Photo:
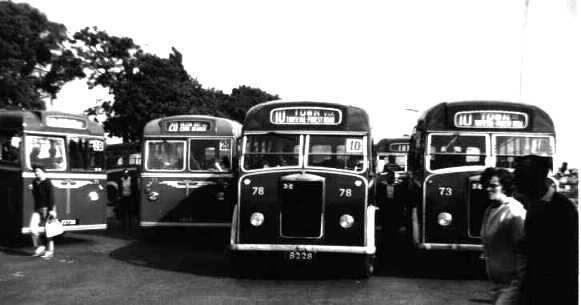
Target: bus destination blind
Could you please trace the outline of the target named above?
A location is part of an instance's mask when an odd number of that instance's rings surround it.
[[[271,123],[277,125],[337,125],[341,123],[342,119],[342,114],[340,109],[316,107],[284,107],[271,110],[270,117]]]

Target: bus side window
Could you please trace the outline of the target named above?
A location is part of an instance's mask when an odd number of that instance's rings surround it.
[[[17,164],[19,159],[20,143],[20,137],[12,137],[8,135],[0,135],[0,160],[4,163],[10,163]]]

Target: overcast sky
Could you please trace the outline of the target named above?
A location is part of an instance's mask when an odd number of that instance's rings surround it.
[[[210,1],[31,0],[27,2],[46,14],[49,20],[64,24],[71,33],[87,26],[95,26],[113,35],[130,37],[147,51],[166,58],[174,46],[182,53],[185,69],[205,87],[212,87],[228,93],[233,88],[243,85],[256,87],[283,98],[335,102],[360,106],[369,111],[375,139],[409,134],[419,114],[408,109],[422,111],[439,102],[478,99],[524,102],[537,105],[549,112],[557,126],[558,162],[565,160],[578,167],[581,138],[578,134],[581,98],[581,60],[579,8],[574,0],[529,0],[527,15],[525,0],[481,0],[321,1],[311,0],[271,1],[214,0]],[[83,81],[65,86],[54,105],[54,109],[77,113],[94,105],[97,98],[105,98],[102,93],[88,91]]]

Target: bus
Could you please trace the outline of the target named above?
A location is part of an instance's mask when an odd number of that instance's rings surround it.
[[[418,120],[413,132],[408,159],[410,174],[408,192],[403,199],[410,205],[408,219],[412,238],[416,248],[430,250],[448,249],[453,250],[482,251],[480,231],[484,211],[487,206],[487,196],[479,181],[481,172],[488,167],[514,168],[516,157],[531,154],[552,157],[555,152],[555,129],[551,118],[546,112],[535,106],[520,103],[493,101],[463,101],[440,103],[427,110]]]
[[[145,125],[143,136],[143,160],[140,175],[140,224],[141,228],[162,227],[229,227],[235,198],[235,169],[237,140],[241,131],[241,124],[227,119],[202,115],[177,115],[152,120]]]
[[[132,177],[132,181],[137,181],[141,164],[141,143],[136,142],[134,143],[127,143],[107,144],[105,150],[107,178],[107,189],[109,201],[109,204],[113,204],[117,199],[119,191],[119,183],[122,173],[126,170],[128,170],[131,177]]]
[[[240,267],[263,265],[253,263],[257,256],[277,257],[282,260],[308,263],[318,261],[322,262],[325,257],[352,260],[356,272],[364,277],[373,273],[375,252],[375,207],[369,197],[372,174],[372,145],[368,115],[363,109],[334,103],[314,102],[297,102],[277,100],[253,106],[247,113],[243,126],[240,165],[240,176],[238,180],[238,200],[233,212],[230,242],[230,256],[235,272],[246,272]]]
[[[374,153],[376,169],[375,188],[375,202],[378,207],[378,211],[376,215],[376,223],[381,226],[382,232],[382,239],[389,245],[393,246],[401,227],[405,227],[404,219],[405,211],[401,201],[395,201],[395,193],[400,191],[406,187],[403,183],[407,174],[407,159],[409,148],[409,137],[407,138],[388,138],[382,139],[374,145]]]
[[[394,174],[394,182],[398,182],[400,177],[404,175],[407,171],[407,157],[409,149],[409,138],[386,138],[381,140],[376,144],[374,146],[374,152],[376,169],[376,173],[382,173],[386,169],[385,166]]]
[[[2,201],[3,219],[0,223],[1,236],[17,237],[21,234],[30,234],[29,220],[34,207],[32,192],[32,183],[35,178],[32,168],[36,165],[44,166],[48,177],[52,182],[57,213],[66,231],[101,230],[106,228],[106,195],[105,188],[106,180],[104,150],[106,145],[103,127],[84,116],[51,111],[0,110],[0,178],[3,182],[0,186],[0,194]]]

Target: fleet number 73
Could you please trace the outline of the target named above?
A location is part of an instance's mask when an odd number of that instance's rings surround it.
[[[440,196],[452,196],[453,194],[453,189],[450,187],[439,187],[439,190]]]

